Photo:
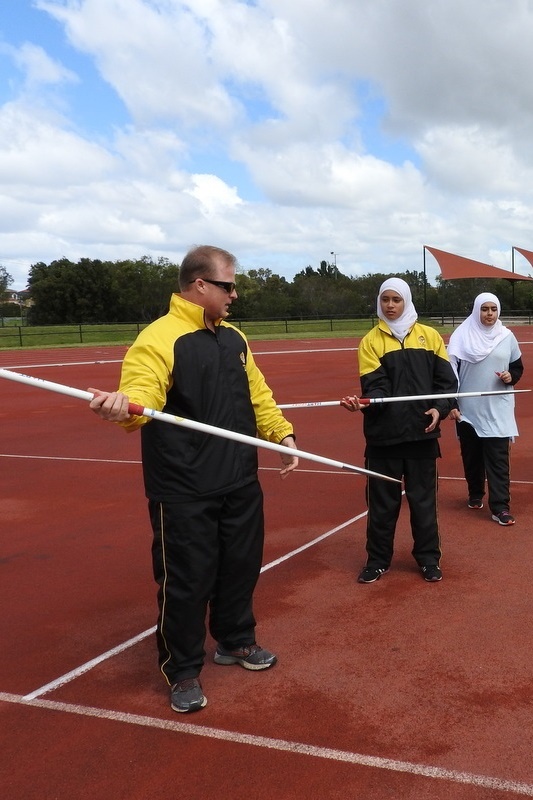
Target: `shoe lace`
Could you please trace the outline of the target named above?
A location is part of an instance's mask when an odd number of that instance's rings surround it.
[[[176,683],[171,687],[173,691],[187,691],[195,688],[198,684],[197,679],[193,678],[186,678]]]
[[[241,652],[247,657],[261,650],[262,648],[257,644],[255,643],[251,645],[244,646],[241,648]]]

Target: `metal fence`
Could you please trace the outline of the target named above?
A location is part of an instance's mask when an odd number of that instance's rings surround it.
[[[133,341],[139,333],[149,323],[131,323],[127,324],[89,325],[40,326],[12,325],[0,327],[0,348],[18,347],[47,346],[106,343]]]
[[[33,347],[109,343],[131,343],[149,322],[105,324],[85,324],[54,326],[31,326],[14,324],[0,325],[0,349],[23,347]],[[269,336],[293,334],[301,334],[354,333],[355,325],[360,334],[363,322],[368,330],[376,324],[377,318],[372,315],[301,318],[280,318],[261,320],[245,320],[231,319],[231,322],[248,336]],[[421,315],[421,321],[437,326],[448,327],[455,327],[463,321],[467,315],[444,312],[439,314]],[[521,311],[506,311],[502,318],[505,325],[533,325],[533,310]]]

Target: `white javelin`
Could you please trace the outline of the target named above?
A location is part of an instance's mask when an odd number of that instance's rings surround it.
[[[402,396],[386,397],[364,398],[359,398],[360,404],[364,405],[388,403],[407,401],[460,398],[463,397],[476,397],[496,395],[505,395],[530,392],[530,389],[512,389],[508,390],[501,390],[451,393]],[[283,404],[277,405],[281,409],[288,409],[317,407],[336,406],[341,405],[341,400],[334,401],[316,401],[288,404]]]
[[[130,403],[128,409],[130,413],[139,416],[144,416],[168,423],[176,425],[261,448],[268,449],[342,469],[363,474],[393,482],[402,483],[398,479],[379,473],[297,449],[291,448],[225,429],[162,412],[135,404]],[[65,385],[26,375],[6,369],[0,369],[0,377],[90,402],[94,397],[93,393]]]

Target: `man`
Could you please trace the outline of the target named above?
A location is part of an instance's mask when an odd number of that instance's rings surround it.
[[[276,656],[256,643],[252,596],[261,568],[264,535],[263,498],[258,478],[257,447],[128,414],[129,401],[172,414],[296,448],[292,425],[285,420],[252,356],[245,335],[225,321],[236,296],[234,255],[214,246],[194,247],[184,258],[179,275],[180,293],[172,295],[169,312],[143,330],[125,356],[118,393],[103,393],[95,389],[91,408],[102,418],[120,423],[128,432],[141,428],[143,474],[154,538],[152,549],[154,577],[159,586],[157,637],[160,668],[170,687],[171,707],[178,712],[193,712],[207,705],[199,677],[205,659],[206,613],[209,609],[209,631],[217,643],[214,663],[225,665],[238,664],[250,670],[265,670],[276,663]],[[297,467],[297,457],[283,453],[281,478]]]

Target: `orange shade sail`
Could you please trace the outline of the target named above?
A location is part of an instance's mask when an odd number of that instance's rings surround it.
[[[444,280],[452,280],[468,278],[497,278],[511,280],[518,280],[522,281],[533,280],[533,277],[522,275],[517,273],[492,266],[475,260],[460,256],[428,246],[423,247],[432,254],[438,263],[441,270],[441,275]],[[515,248],[517,250],[529,260],[527,253],[533,260],[533,253]]]
[[[513,247],[513,250],[515,250],[525,257],[529,262],[533,267],[533,252],[521,248],[515,247]]]

